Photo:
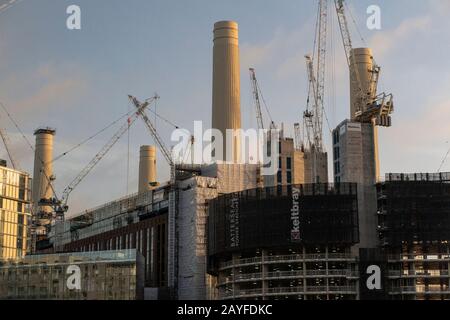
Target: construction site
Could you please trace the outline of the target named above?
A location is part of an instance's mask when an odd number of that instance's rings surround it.
[[[379,130],[388,130],[393,124],[394,94],[378,91],[381,69],[375,61],[377,48],[355,47],[351,34],[346,2],[342,0],[317,0],[315,34],[311,38],[314,50],[305,56],[308,83],[306,103],[292,111],[292,137],[285,133],[285,125],[272,120],[255,68],[249,68],[251,91],[258,130],[265,131],[264,152],[270,152],[275,143],[277,153],[270,155],[278,168],[275,174],[265,175],[263,163],[246,163],[242,138],[238,133],[222,150],[215,150],[212,163],[194,163],[195,140],[191,139],[187,149],[191,156],[190,162],[174,157],[168,137],[162,136],[153,117],[153,107],[160,98],[156,93],[149,99],[127,96],[134,109],[112,123],[123,124],[61,192],[55,188],[54,145],[58,143],[58,130],[46,126],[34,131],[34,170],[32,175],[18,169],[5,130],[0,131],[9,159],[0,163],[1,182],[0,197],[0,299],[234,300],[273,300],[292,299],[301,300],[446,300],[450,299],[450,173],[381,173],[379,151],[382,146],[378,137]],[[154,144],[140,146],[138,192],[70,215],[71,195],[94,170],[134,123],[140,120]],[[234,21],[218,21],[212,27],[212,89],[211,126],[225,137],[227,130],[241,130],[241,78],[238,23]],[[350,90],[349,97],[350,105],[338,107],[348,111],[348,118],[340,120],[330,133],[332,144],[327,148],[325,141],[327,55],[329,26],[332,18],[339,28]],[[382,287],[372,291],[366,288],[367,265],[382,265]],[[71,275],[65,269],[80,264],[83,281],[78,288],[66,288],[65,283]],[[157,161],[166,161],[170,169],[169,181],[158,181]],[[10,120],[22,132],[12,114],[2,105]],[[278,132],[276,142],[271,137],[271,132]],[[156,159],[158,150],[164,159]],[[217,159],[217,154],[230,156]]]

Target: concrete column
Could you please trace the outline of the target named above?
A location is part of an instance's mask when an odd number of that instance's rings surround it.
[[[225,145],[226,130],[231,129],[236,130],[241,128],[240,93],[240,67],[239,54],[238,31],[238,23],[231,21],[221,21],[214,24],[213,72],[212,114],[212,128],[220,131],[223,136]],[[216,150],[216,160],[228,160],[236,163],[240,161],[240,153],[241,137],[237,134],[230,143],[232,143],[231,158],[227,159],[227,149],[224,144],[222,159],[218,159],[219,155]]]
[[[267,255],[267,250],[262,250],[262,264],[261,268],[262,276],[262,284],[263,300],[268,300],[267,295],[268,286],[268,282],[266,279],[266,278],[268,271],[268,266],[265,262],[265,259]]]
[[[150,190],[154,189],[149,183],[156,183],[157,178],[156,177],[156,146],[141,146],[140,149],[139,174],[139,179],[138,192],[141,193]]]
[[[233,274],[232,277],[232,282],[233,300],[239,292],[239,288],[240,289],[237,283],[236,282],[236,277],[238,273],[238,268],[234,266],[237,264],[237,260],[241,259],[240,258],[238,254],[233,254],[232,257],[233,268],[232,269]]]

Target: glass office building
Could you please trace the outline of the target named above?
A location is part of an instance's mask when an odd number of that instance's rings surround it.
[[[31,180],[29,174],[6,167],[6,162],[0,159],[0,260],[4,260],[21,258],[26,254],[29,247],[29,224],[31,219],[30,210],[30,184]]]
[[[144,289],[143,285],[144,273],[144,264],[142,255],[135,250],[84,252],[27,256],[16,261],[0,262],[0,299],[17,300],[137,300],[143,299]]]

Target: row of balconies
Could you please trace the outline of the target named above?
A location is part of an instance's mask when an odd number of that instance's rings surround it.
[[[449,270],[441,270],[419,271],[415,271],[411,270],[405,271],[394,271],[392,270],[388,272],[388,276],[391,278],[421,278],[425,277],[430,278],[437,277],[435,278],[445,277],[449,277]]]
[[[388,290],[390,295],[406,294],[429,294],[427,295],[436,294],[450,294],[450,289],[447,285],[447,287],[428,287],[408,286],[402,286],[398,287],[392,287]]]
[[[229,284],[235,282],[240,282],[257,281],[268,280],[291,279],[311,278],[322,277],[334,277],[355,278],[355,279],[359,278],[358,272],[349,270],[308,270],[306,271],[285,271],[267,272],[263,278],[263,273],[239,274],[235,276],[229,276],[224,278],[219,282],[218,286]]]
[[[282,287],[268,288],[264,291],[260,288],[258,289],[240,290],[219,293],[222,299],[254,298],[267,296],[270,297],[276,296],[297,295],[319,295],[336,294],[355,295],[357,294],[357,290],[356,286],[303,286],[299,287]]]
[[[356,261],[356,258],[348,254],[306,254],[304,255],[289,255],[269,256],[265,256],[263,261],[262,257],[249,258],[245,259],[233,260],[225,262],[220,264],[220,270],[236,267],[249,266],[257,264],[291,263],[298,262],[304,262],[327,261]]]
[[[422,262],[444,262],[442,261],[450,262],[450,254],[448,253],[439,253],[441,254],[419,255],[406,255],[402,254],[388,255],[388,262],[413,262],[417,261]]]

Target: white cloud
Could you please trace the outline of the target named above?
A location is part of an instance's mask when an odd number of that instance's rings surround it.
[[[243,68],[263,66],[267,68],[273,69],[275,75],[280,79],[284,79],[296,74],[305,74],[304,54],[310,53],[313,44],[314,26],[313,20],[304,23],[301,28],[287,31],[281,28],[277,29],[270,40],[266,41],[262,44],[258,44],[247,42],[241,43],[241,64]]]
[[[433,12],[438,14],[441,15],[447,15],[450,11],[450,1],[446,0],[428,0],[428,2]]]
[[[58,65],[50,63],[40,65],[28,72],[17,73],[6,76],[4,80],[0,83],[0,95],[11,111],[22,119],[33,119],[38,113],[43,114],[56,109],[68,108],[85,93],[88,86],[88,78],[81,68],[68,64]]]
[[[398,118],[394,113],[393,127],[380,130],[381,137],[380,141],[382,161],[382,165],[387,172],[397,171],[424,172],[433,172],[437,170],[448,146],[446,142],[450,141],[450,127],[447,120],[450,119],[450,96],[442,94],[447,86],[443,85],[436,88],[436,92],[430,94],[427,102],[417,111],[409,113],[406,111],[401,112],[403,118]],[[450,170],[450,160],[444,168],[448,171]],[[450,85],[450,81],[446,81],[447,85]]]
[[[415,33],[422,30],[429,29],[432,21],[431,16],[426,16],[422,17],[417,17],[404,20],[398,27],[393,30],[388,30],[377,33],[371,39],[369,43],[371,48],[376,48],[376,55],[378,59],[385,55],[389,54],[391,51],[401,47],[404,42],[411,39]]]

